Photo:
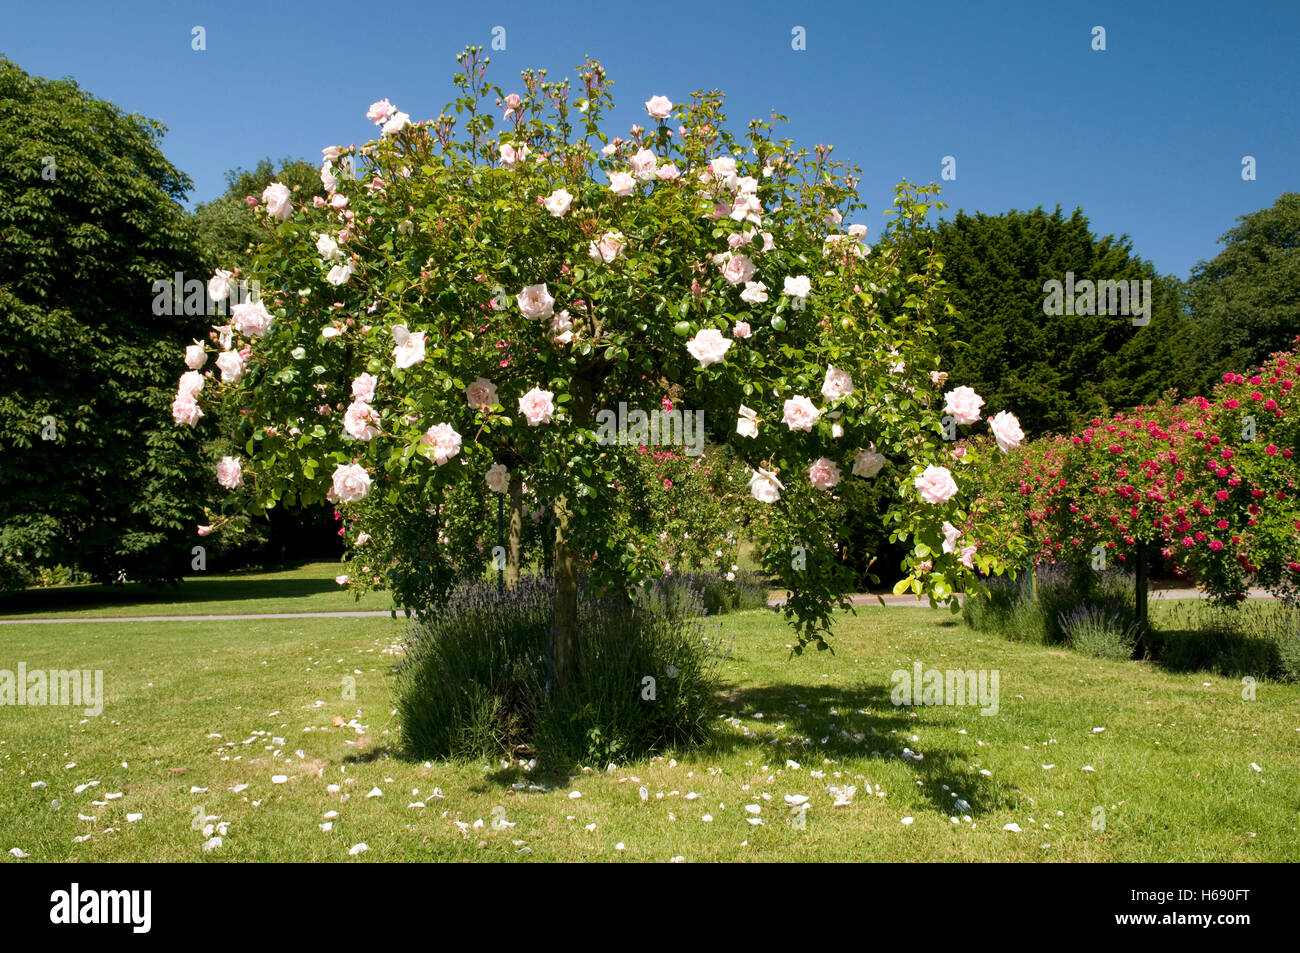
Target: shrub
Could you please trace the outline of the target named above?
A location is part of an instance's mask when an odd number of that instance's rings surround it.
[[[1196,603],[1182,604],[1171,608],[1161,624],[1152,634],[1153,652],[1163,667],[1178,671],[1210,671],[1227,676],[1249,675],[1254,677],[1275,678],[1293,677],[1294,668],[1288,668],[1286,652],[1291,651],[1300,632],[1300,611],[1282,604],[1254,602],[1236,609]]]
[[[730,581],[720,574],[699,572],[677,573],[667,576],[655,583],[657,588],[670,596],[675,606],[682,610],[698,600],[705,615],[713,616],[735,611],[742,611],[766,607],[767,601],[767,588],[754,573],[747,571],[733,573],[735,578]]]
[[[646,590],[634,602],[584,591],[579,598],[579,663],[563,690],[554,690],[551,680],[551,635],[554,616],[554,581],[542,577],[522,579],[517,588],[498,596],[493,586],[476,581],[458,585],[446,602],[411,629],[397,675],[398,708],[407,749],[413,757],[472,758],[532,751],[553,765],[630,759],[668,748],[699,744],[706,739],[715,713],[716,667],[703,638],[701,602],[659,585]]]
[[[1086,655],[1119,661],[1131,659],[1137,642],[1138,631],[1135,623],[1126,619],[1121,612],[1109,611],[1099,605],[1085,604],[1067,612],[1062,612],[1058,618],[1058,624],[1067,642],[1074,650]]]

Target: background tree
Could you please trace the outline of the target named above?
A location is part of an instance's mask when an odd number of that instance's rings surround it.
[[[1271,353],[1287,349],[1300,327],[1300,193],[1284,192],[1271,207],[1239,217],[1239,224],[1220,238],[1224,248],[1213,260],[1200,262],[1193,270],[1187,295],[1193,317],[1195,349],[1201,356],[1199,385],[1208,390],[1228,372],[1261,365]]]
[[[276,565],[308,558],[335,558],[343,551],[332,506],[282,507],[255,514],[233,506],[228,492],[209,479],[204,501],[207,512],[205,523],[223,519],[223,532],[209,540],[223,570],[248,565]],[[226,173],[227,188],[220,197],[199,205],[193,214],[206,276],[220,267],[247,277],[255,247],[265,236],[248,197],[257,200],[272,182],[280,182],[291,188],[296,200],[310,204],[315,196],[326,196],[318,168],[302,159],[285,156],[278,164],[265,157],[250,171],[238,167]],[[204,444],[204,457],[213,462],[226,455],[239,453],[225,434],[213,434]]]
[[[197,465],[195,436],[168,423],[172,384],[166,367],[189,341],[206,333],[206,318],[154,314],[152,282],[180,271],[197,277],[201,270],[197,242],[180,202],[192,184],[158,150],[164,126],[92,97],[71,81],[49,81],[30,75],[0,56],[0,364],[4,369],[0,396],[0,564],[5,567],[0,586],[20,585],[27,570],[40,566],[78,566],[100,580],[175,578],[188,569],[202,481],[209,473]]]
[[[1185,391],[1195,385],[1195,373],[1189,373],[1188,319],[1179,309],[1179,281],[1157,274],[1152,264],[1135,256],[1127,237],[1095,237],[1079,208],[1066,218],[1059,207],[1049,215],[1041,207],[1029,212],[1011,211],[998,215],[960,213],[952,220],[938,223],[933,236],[935,251],[943,258],[945,279],[958,315],[948,322],[941,343],[942,366],[956,380],[973,387],[992,404],[1015,412],[1028,433],[1067,432],[1094,416],[1154,399],[1172,385]],[[1136,327],[1125,316],[1045,315],[1045,282],[1064,281],[1068,271],[1076,280],[1151,280],[1153,301],[1149,324]]]

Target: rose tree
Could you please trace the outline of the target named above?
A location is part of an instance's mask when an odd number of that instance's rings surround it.
[[[935,320],[946,313],[938,262],[909,270],[904,242],[932,207],[929,188],[899,187],[894,230],[874,250],[864,244],[865,225],[839,226],[856,210],[856,170],[831,160],[828,146],[807,151],[772,137],[770,122],[752,122],[739,139],[726,130],[720,93],[695,93],[686,105],[650,97],[648,126],[610,140],[601,129],[613,85],[593,60],[581,67],[576,86],[525,70],[520,92],[507,95],[484,80],[486,63],[472,47],[460,56],[459,97],[437,119],[416,123],[385,100],[369,107],[381,136],[359,148],[327,147],[321,174],[329,197],[301,206],[283,186],[267,188],[260,210],[268,232],[255,264],[264,299],[235,307],[231,325],[214,328],[218,372],[185,374],[173,414],[191,426],[204,414],[228,422],[245,458],[225,468],[224,482],[248,486],[262,505],[332,499],[348,521],[353,587],[393,586],[416,609],[441,595],[484,543],[470,532],[456,539],[457,514],[496,493],[510,494],[512,511],[549,507],[554,525],[555,665],[559,680],[571,670],[579,575],[602,587],[627,587],[661,573],[655,518],[616,519],[643,501],[620,500],[618,488],[633,483],[638,438],[611,440],[608,421],[620,404],[649,411],[672,405],[703,417],[710,440],[729,442],[751,471],[748,488],[759,502],[764,566],[792,591],[786,611],[804,645],[822,639],[848,578],[834,556],[835,506],[851,505],[870,479],[895,485],[892,531],[918,540],[906,585],[943,601],[974,571],[973,555],[944,547],[944,522],[968,524],[962,473],[979,455],[955,462],[938,398]],[[974,423],[980,412],[966,399],[958,423]],[[980,568],[999,569],[989,553]]]

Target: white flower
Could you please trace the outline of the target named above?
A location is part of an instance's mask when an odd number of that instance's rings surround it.
[[[405,325],[397,325],[393,327],[392,332],[396,345],[393,350],[394,361],[398,368],[408,368],[422,361],[425,356],[425,332],[410,333]]]
[[[741,299],[750,304],[760,304],[768,300],[768,296],[766,286],[761,282],[748,281],[740,295]]]
[[[736,427],[736,431],[739,435],[747,437],[754,438],[758,435],[757,415],[754,410],[742,404],[739,409],[739,413]]]
[[[707,328],[699,331],[686,345],[689,353],[700,362],[701,368],[723,361],[726,353],[732,344],[731,340],[724,337],[718,329]]]
[[[800,275],[792,277],[789,276],[785,277],[783,288],[784,293],[798,299],[804,299],[810,294],[811,288],[811,280],[806,276]]]
[[[564,188],[558,188],[544,202],[544,206],[549,214],[555,217],[562,217],[568,212],[574,197]]]
[[[760,502],[775,503],[780,497],[780,491],[785,488],[776,476],[774,472],[759,468],[750,478],[750,487],[752,496]]]

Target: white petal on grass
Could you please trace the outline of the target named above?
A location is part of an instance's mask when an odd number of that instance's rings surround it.
[[[1086,765],[1081,768],[1082,771],[1089,772],[1095,772],[1096,769],[1090,765]]]
[[[203,849],[206,851],[212,851],[222,846],[223,842],[223,838],[219,836],[212,836],[203,845]]]
[[[30,855],[20,848],[14,847],[8,851],[9,854],[17,859],[27,859]]]
[[[37,782],[32,782],[31,787],[33,789],[43,789],[47,787],[47,782],[43,781],[35,781]]]
[[[384,792],[376,786],[366,795],[367,798],[382,797]]]
[[[582,797],[581,791],[573,790],[568,795],[569,799],[572,799],[576,800]]]
[[[1250,763],[1250,767],[1257,772],[1262,772],[1262,768],[1256,763]]]
[[[1002,830],[1015,833],[1020,833],[1021,829],[1018,824],[1012,822],[1005,825]]]
[[[754,804],[749,804],[745,806],[745,811],[755,815],[760,814],[762,809],[760,805]]]
[[[800,794],[794,795],[785,795],[784,798],[785,803],[789,805],[796,806],[804,804],[810,800],[808,796]]]
[[[363,842],[357,844],[350,848],[348,852],[350,856],[356,856],[363,852],[368,851],[370,848]]]
[[[271,778],[272,784],[283,784],[288,781],[288,777],[284,775],[275,775]]]
[[[328,832],[332,831],[333,825],[333,821],[328,821],[320,824],[319,829],[323,832]]]
[[[906,816],[901,819],[901,823],[905,826],[910,826],[914,822],[914,818],[910,816]]]
[[[126,813],[126,819],[128,823],[136,823],[143,819],[143,813]]]

